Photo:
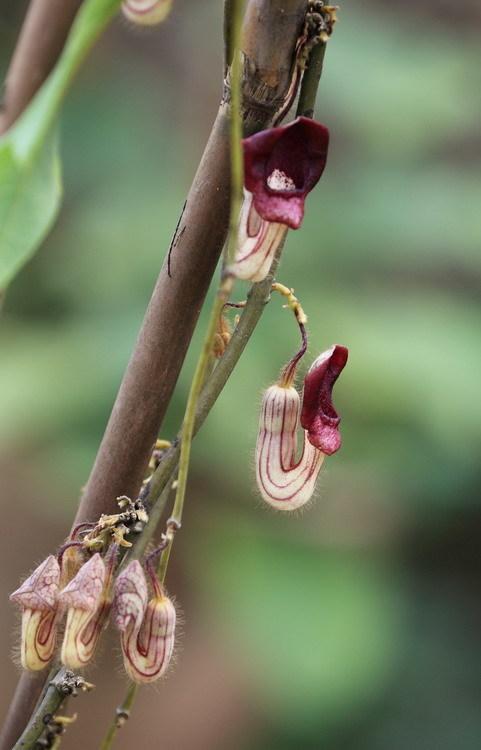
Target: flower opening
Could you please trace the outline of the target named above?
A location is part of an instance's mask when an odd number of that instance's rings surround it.
[[[326,164],[329,138],[328,129],[323,125],[306,117],[300,117],[286,125],[272,128],[253,135],[243,141],[244,153],[245,187],[253,196],[253,204],[260,217],[266,221],[280,223],[296,230],[301,225],[304,213],[304,203],[307,195],[317,183],[322,175]]]
[[[332,398],[333,386],[347,363],[348,351],[345,346],[335,345],[318,357],[312,365],[305,378],[301,419],[301,425],[307,432],[307,436],[310,443],[327,455],[331,455],[339,450],[341,443],[341,437],[339,429],[340,419],[333,405]]]

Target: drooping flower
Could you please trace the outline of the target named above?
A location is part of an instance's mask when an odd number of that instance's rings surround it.
[[[141,684],[153,682],[161,677],[167,671],[173,652],[175,636],[176,612],[173,603],[164,593],[154,573],[149,570],[154,592],[153,598],[147,603],[148,595],[147,583],[144,571],[139,562],[134,559],[116,578],[113,611],[114,622],[120,633],[124,665],[127,673],[134,682]]]
[[[109,590],[114,561],[113,556],[109,556],[106,566],[100,554],[96,553],[83,565],[75,576],[61,592],[59,598],[60,605],[67,610],[66,626],[61,651],[61,662],[70,669],[78,669],[85,666],[92,658],[105,623],[110,609]]]
[[[43,670],[51,660],[55,647],[59,615],[58,608],[58,601],[60,574],[60,569],[57,559],[51,554],[26,580],[17,590],[10,595],[10,600],[18,604],[22,609],[21,656],[21,662],[24,669],[35,671]]]
[[[164,20],[170,12],[173,0],[124,0],[121,7],[123,15],[129,20],[138,25],[144,25],[148,26],[158,24]]]
[[[245,196],[239,222],[238,247],[235,260],[231,270],[239,278],[260,281],[267,275],[278,247],[284,239],[287,228],[298,229],[302,222],[306,197],[320,179],[326,165],[329,137],[328,129],[323,125],[306,117],[300,117],[291,123],[263,131],[243,140],[244,154]]]
[[[312,497],[319,472],[326,456],[335,453],[340,447],[339,418],[332,404],[332,388],[347,360],[347,348],[335,345],[316,360],[306,376],[301,421],[305,433],[301,455],[297,458],[297,434],[301,409],[299,394],[291,384],[281,382],[267,389],[264,395],[256,448],[256,480],[261,495],[268,504],[280,510],[294,510],[303,506]]]

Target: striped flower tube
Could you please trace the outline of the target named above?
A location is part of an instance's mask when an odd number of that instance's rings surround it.
[[[62,591],[59,596],[61,607],[67,610],[66,626],[61,651],[61,662],[70,669],[78,669],[87,665],[93,656],[110,609],[110,604],[108,593],[112,571],[113,561],[109,560],[106,566],[100,554],[96,553],[82,566],[76,575]]]
[[[17,590],[10,595],[10,600],[18,604],[22,609],[21,652],[21,662],[24,669],[34,671],[43,670],[50,662],[56,645],[57,627],[59,618],[58,601],[60,574],[60,569],[57,559],[51,554],[31,575]]]
[[[287,228],[281,224],[263,220],[257,212],[253,202],[253,194],[244,189],[244,200],[239,218],[238,245],[235,260],[230,269],[237,278],[254,282],[261,281],[267,276],[278,248],[285,236]]]
[[[139,684],[150,683],[160,678],[167,670],[173,653],[175,637],[176,611],[172,601],[164,594],[155,574],[149,570],[154,592],[154,597],[147,602],[148,596],[147,584],[144,570],[138,561],[134,560],[121,572],[116,580],[113,610],[114,623],[120,632],[124,666],[130,679]]]
[[[281,382],[268,388],[263,399],[256,449],[256,481],[263,499],[270,505],[280,510],[290,511],[301,507],[309,501],[313,494],[318,475],[326,456],[335,453],[341,445],[339,426],[340,420],[332,404],[332,388],[347,361],[347,348],[339,346],[334,346],[318,358],[311,367],[305,379],[302,415],[300,398],[295,388]],[[303,445],[300,457],[296,459],[297,449],[297,434],[300,416],[304,434]]]
[[[124,0],[121,7],[123,15],[130,21],[138,25],[150,26],[161,23],[168,15],[172,6],[172,0]]]

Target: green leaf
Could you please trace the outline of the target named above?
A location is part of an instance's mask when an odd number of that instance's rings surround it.
[[[94,43],[119,7],[121,0],[87,0],[79,12],[61,56],[55,68],[30,105],[17,122],[0,140],[0,289],[4,288],[36,250],[49,230],[58,211],[62,192],[55,123],[62,101],[78,69]]]
[[[37,158],[25,164],[19,162],[9,144],[0,151],[0,287],[4,287],[19,270],[26,261],[35,251],[49,230],[57,214],[62,192],[56,133],[54,131],[47,139]]]

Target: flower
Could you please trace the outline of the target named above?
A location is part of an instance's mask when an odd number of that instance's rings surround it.
[[[129,20],[138,25],[155,25],[163,21],[168,15],[172,6],[172,0],[124,0],[121,7],[123,15]]]
[[[58,598],[60,575],[60,569],[57,559],[51,554],[45,561],[41,563],[19,588],[10,595],[10,600],[20,605],[22,609],[21,662],[24,669],[35,671],[41,670],[47,666],[51,659],[55,648],[58,620]]]
[[[319,472],[327,455],[331,455],[339,449],[341,442],[339,431],[340,419],[332,404],[332,388],[347,360],[347,348],[335,345],[315,360],[305,379],[302,413],[299,395],[294,387],[284,381],[270,387],[264,394],[256,448],[256,479],[259,490],[264,500],[277,509],[290,511],[302,507],[312,497]],[[302,452],[300,458],[296,459],[298,432],[300,411],[304,437]]]
[[[70,669],[77,669],[85,666],[92,658],[107,617],[110,607],[108,594],[112,565],[111,558],[107,567],[100,554],[96,553],[83,565],[75,576],[61,592],[59,598],[60,605],[67,610],[67,616],[64,636],[61,652],[61,662]]]
[[[253,204],[260,217],[266,221],[284,224],[293,229],[299,228],[304,214],[304,203],[307,195],[317,183],[322,175],[326,164],[329,138],[328,129],[320,123],[305,117],[299,117],[290,124],[262,131],[243,140],[244,154],[245,187],[253,196]]]
[[[134,559],[116,578],[113,611],[113,620],[121,635],[121,645],[126,672],[133,681],[140,684],[149,683],[158,679],[166,672],[172,656],[175,637],[176,611],[172,602],[164,593],[154,573],[148,568],[154,590],[154,597],[147,603],[148,595],[145,573],[139,562]]]
[[[288,228],[297,229],[301,225],[304,213],[304,205],[307,195],[318,182],[325,168],[329,138],[326,126],[304,117],[299,117],[292,123],[263,131],[243,140],[245,185],[244,200],[239,219],[238,240],[235,261],[230,270],[238,278],[259,282],[267,276],[278,248],[284,240]]]

